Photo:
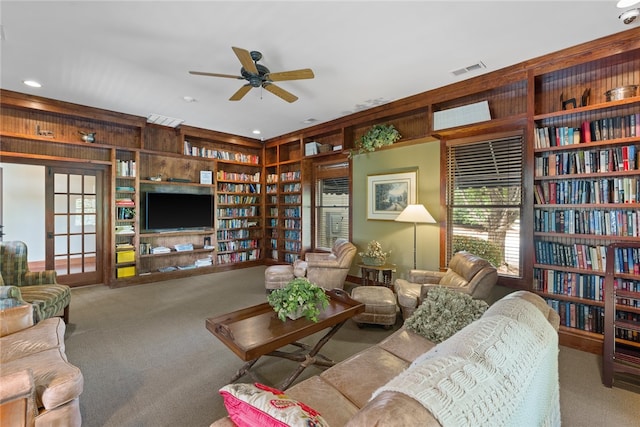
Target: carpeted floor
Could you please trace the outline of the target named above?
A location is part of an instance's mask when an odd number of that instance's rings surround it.
[[[205,329],[205,318],[265,301],[264,282],[264,266],[117,289],[99,286],[72,289],[71,321],[65,334],[68,359],[82,370],[85,380],[84,391],[80,398],[84,426],[136,427],[149,426],[184,426],[205,427],[226,414],[218,391],[244,363]],[[595,355],[560,347],[560,383],[563,426],[634,425],[640,417],[640,395],[620,387],[609,389],[601,386],[599,358]],[[378,327],[359,328],[349,321],[323,349],[322,353],[336,360],[341,360],[381,340],[392,332]],[[265,357],[254,366],[253,371],[261,382],[277,386],[295,367],[295,363],[287,360]],[[320,368],[312,366],[299,377],[298,381],[318,373]],[[314,342],[321,334],[307,338],[306,342]],[[243,377],[240,381],[251,382],[251,377]]]

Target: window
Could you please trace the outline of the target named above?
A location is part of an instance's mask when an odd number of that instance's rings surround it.
[[[520,254],[522,198],[523,140],[521,136],[503,138],[471,143],[457,144],[453,141],[447,143],[447,155],[448,165],[447,188],[447,259],[459,250],[466,250],[491,261],[498,269],[500,275],[521,277],[522,258]]]
[[[349,204],[350,200],[349,171],[349,165],[346,161],[338,163],[318,164],[315,169],[315,248],[330,249],[337,238],[344,238],[349,239],[350,231]]]

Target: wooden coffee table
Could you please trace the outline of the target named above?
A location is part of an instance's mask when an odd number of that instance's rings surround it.
[[[346,292],[340,289],[325,291],[330,299],[329,306],[320,313],[317,324],[304,318],[282,322],[267,302],[218,316],[206,319],[206,328],[236,354],[240,358],[246,362],[229,381],[233,382],[245,374],[250,373],[250,369],[260,357],[265,355],[285,358],[299,362],[295,371],[285,379],[281,386],[282,390],[288,388],[306,367],[315,364],[326,367],[333,366],[336,362],[318,353],[348,319],[365,310],[365,305],[350,298]],[[298,342],[299,339],[309,336],[330,327],[328,332],[312,347],[306,344]],[[297,346],[298,350],[291,352],[277,350],[288,345]]]

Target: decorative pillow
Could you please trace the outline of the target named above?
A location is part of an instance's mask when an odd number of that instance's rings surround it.
[[[328,423],[321,417],[319,413],[306,405],[289,397],[283,392],[259,383],[251,384],[244,384],[240,383],[226,385],[219,390],[230,418],[238,427],[289,427],[328,427]]]
[[[485,301],[473,299],[470,295],[445,287],[435,287],[430,289],[424,301],[404,323],[406,329],[423,336],[433,342],[438,343],[443,341],[475,320],[481,317],[489,306]]]

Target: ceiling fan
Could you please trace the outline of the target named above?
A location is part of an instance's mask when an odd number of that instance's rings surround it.
[[[314,73],[310,68],[288,71],[271,73],[266,66],[256,63],[262,58],[262,54],[256,50],[250,52],[245,49],[236,47],[232,47],[242,66],[240,72],[240,76],[225,74],[193,71],[189,71],[190,74],[208,76],[230,78],[245,80],[249,83],[244,85],[228,99],[234,101],[240,100],[253,88],[261,87],[290,103],[295,102],[298,97],[276,85],[273,82],[314,78]]]

